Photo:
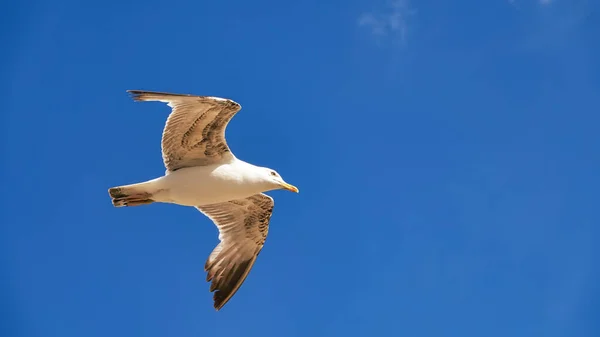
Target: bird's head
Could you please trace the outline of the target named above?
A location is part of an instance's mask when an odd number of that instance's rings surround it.
[[[299,192],[298,188],[290,184],[286,183],[283,179],[274,169],[264,168],[263,173],[264,171],[264,179],[268,181],[270,186],[274,189],[283,189],[297,193]]]

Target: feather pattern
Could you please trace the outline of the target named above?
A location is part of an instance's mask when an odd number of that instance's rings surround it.
[[[127,90],[132,94],[135,101],[160,101],[168,104],[172,109],[163,130],[162,139],[162,152],[164,164],[169,173],[185,167],[204,166],[228,162],[235,158],[228,147],[225,137],[225,130],[230,120],[241,108],[239,104],[231,100],[217,97],[188,95],[136,90]]]
[[[219,238],[220,242],[214,249],[207,259],[205,266],[207,273],[207,281],[211,282],[210,291],[214,293],[213,297],[215,309],[219,310],[227,303],[240,287],[246,278],[264,245],[268,232],[268,228],[274,205],[273,199],[263,193],[259,193],[244,199],[240,199],[221,203],[195,207],[213,221],[219,230]]]

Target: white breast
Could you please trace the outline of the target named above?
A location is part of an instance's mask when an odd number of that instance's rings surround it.
[[[154,201],[172,203],[188,206],[197,206],[218,203],[236,199],[246,198],[262,191],[262,186],[252,182],[252,180],[245,176],[243,166],[236,163],[230,164],[183,168],[155,180],[157,191],[153,196]]]

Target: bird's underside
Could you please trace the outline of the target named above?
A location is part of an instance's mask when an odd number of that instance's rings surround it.
[[[231,161],[235,158],[229,148],[225,139],[225,129],[232,117],[241,109],[240,105],[231,100],[213,97],[175,94],[135,90],[129,90],[135,101],[159,101],[167,103],[173,110],[167,119],[162,136],[162,149],[163,159],[168,175],[182,168],[212,165]],[[274,204],[273,199],[261,192],[249,197],[196,207],[201,212],[211,219],[218,228],[220,242],[214,249],[206,261],[207,281],[211,282],[210,291],[214,293],[214,308],[219,310],[230,300],[244,282],[263,246],[268,232],[268,227]],[[157,201],[153,199],[153,191],[144,183],[109,188],[109,193],[115,207],[144,205]]]

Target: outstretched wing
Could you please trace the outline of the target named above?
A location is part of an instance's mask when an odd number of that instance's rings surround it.
[[[269,223],[274,205],[273,198],[261,193],[244,199],[234,200],[222,203],[196,207],[200,211],[210,218],[215,224],[219,230],[220,243],[216,246],[206,261],[205,268],[207,272],[207,281],[212,281],[210,291],[214,293],[214,307],[218,310],[222,308],[238,290],[246,278],[262,248],[267,236]]]
[[[222,98],[135,90],[127,90],[132,94],[135,101],[159,101],[167,103],[172,109],[163,131],[162,140],[162,153],[165,166],[169,172],[185,167],[202,166],[231,161],[234,157],[229,148],[225,139],[225,129],[231,119],[241,108],[239,104],[231,100]]]

